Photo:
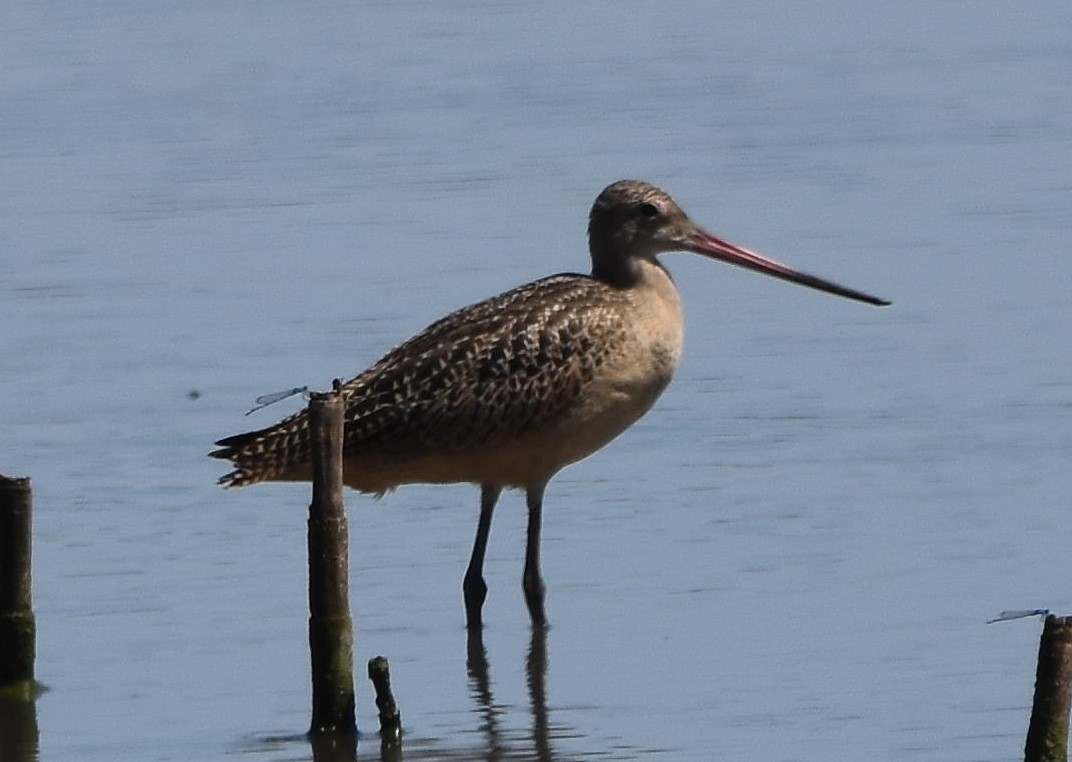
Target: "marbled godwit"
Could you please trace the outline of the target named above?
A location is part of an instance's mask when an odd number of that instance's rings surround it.
[[[560,274],[538,280],[452,313],[386,354],[380,361],[342,386],[346,406],[344,482],[359,491],[382,494],[404,483],[473,483],[481,485],[480,515],[474,545],[463,584],[468,627],[479,627],[487,588],[481,573],[493,510],[503,488],[524,488],[529,516],[522,588],[534,626],[545,625],[544,587],[539,568],[539,540],[544,489],[556,472],[603,447],[643,415],[667,386],[678,363],[684,334],[679,294],[657,255],[673,251],[690,251],[874,306],[889,302],[796,270],[718,238],[693,224],[667,193],[644,181],[619,181],[605,188],[592,206],[588,228],[592,275]],[[236,469],[220,479],[221,485],[242,486],[266,480],[301,481],[310,479],[309,429],[305,410],[267,428],[222,439],[213,456],[232,461]]]

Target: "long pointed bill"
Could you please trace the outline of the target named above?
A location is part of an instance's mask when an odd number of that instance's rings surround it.
[[[888,306],[891,302],[791,268],[783,264],[721,239],[696,226],[688,237],[688,246],[690,250],[717,260],[752,270],[784,280],[840,296],[878,306]]]

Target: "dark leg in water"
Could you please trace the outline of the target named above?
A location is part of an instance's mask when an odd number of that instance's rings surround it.
[[[533,627],[544,627],[547,623],[544,609],[545,585],[540,574],[540,539],[543,495],[546,483],[527,488],[526,495],[528,510],[528,523],[525,564],[523,576],[523,588]]]
[[[466,611],[467,627],[471,629],[482,627],[481,609],[487,595],[487,586],[482,574],[493,511],[502,490],[499,486],[484,484],[481,488],[481,507],[476,536],[469,564],[463,582],[463,592]]]

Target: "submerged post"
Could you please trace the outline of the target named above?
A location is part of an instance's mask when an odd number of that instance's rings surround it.
[[[309,633],[312,673],[312,712],[311,735],[356,734],[352,657],[353,636],[348,597],[348,532],[342,495],[343,479],[342,457],[344,406],[336,385],[336,392],[312,394],[309,406],[313,482],[308,524],[309,581]]]
[[[0,475],[0,687],[29,696],[33,694],[36,629],[31,597],[31,556],[32,494],[29,478],[13,478]]]
[[[401,739],[401,721],[400,714],[391,689],[389,665],[388,660],[381,655],[369,660],[368,665],[368,677],[372,681],[376,696],[375,702],[378,710],[381,736],[381,746],[390,746],[397,745]]]
[[[1070,696],[1072,689],[1072,617],[1058,617],[1047,614],[1040,642],[1033,706],[1025,747],[1025,762],[1066,762],[1069,724]]]

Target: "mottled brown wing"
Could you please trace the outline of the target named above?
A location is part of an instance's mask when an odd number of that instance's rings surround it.
[[[608,286],[581,275],[559,275],[537,281],[452,313],[388,353],[376,364],[342,386],[346,402],[345,449],[348,456],[359,456],[365,452],[418,454],[491,445],[524,433],[575,404],[601,364],[621,327],[606,305]],[[307,415],[304,410],[267,429],[220,440],[221,449],[211,455],[231,460],[237,469],[221,479],[221,483],[238,486],[271,478],[310,460]]]

